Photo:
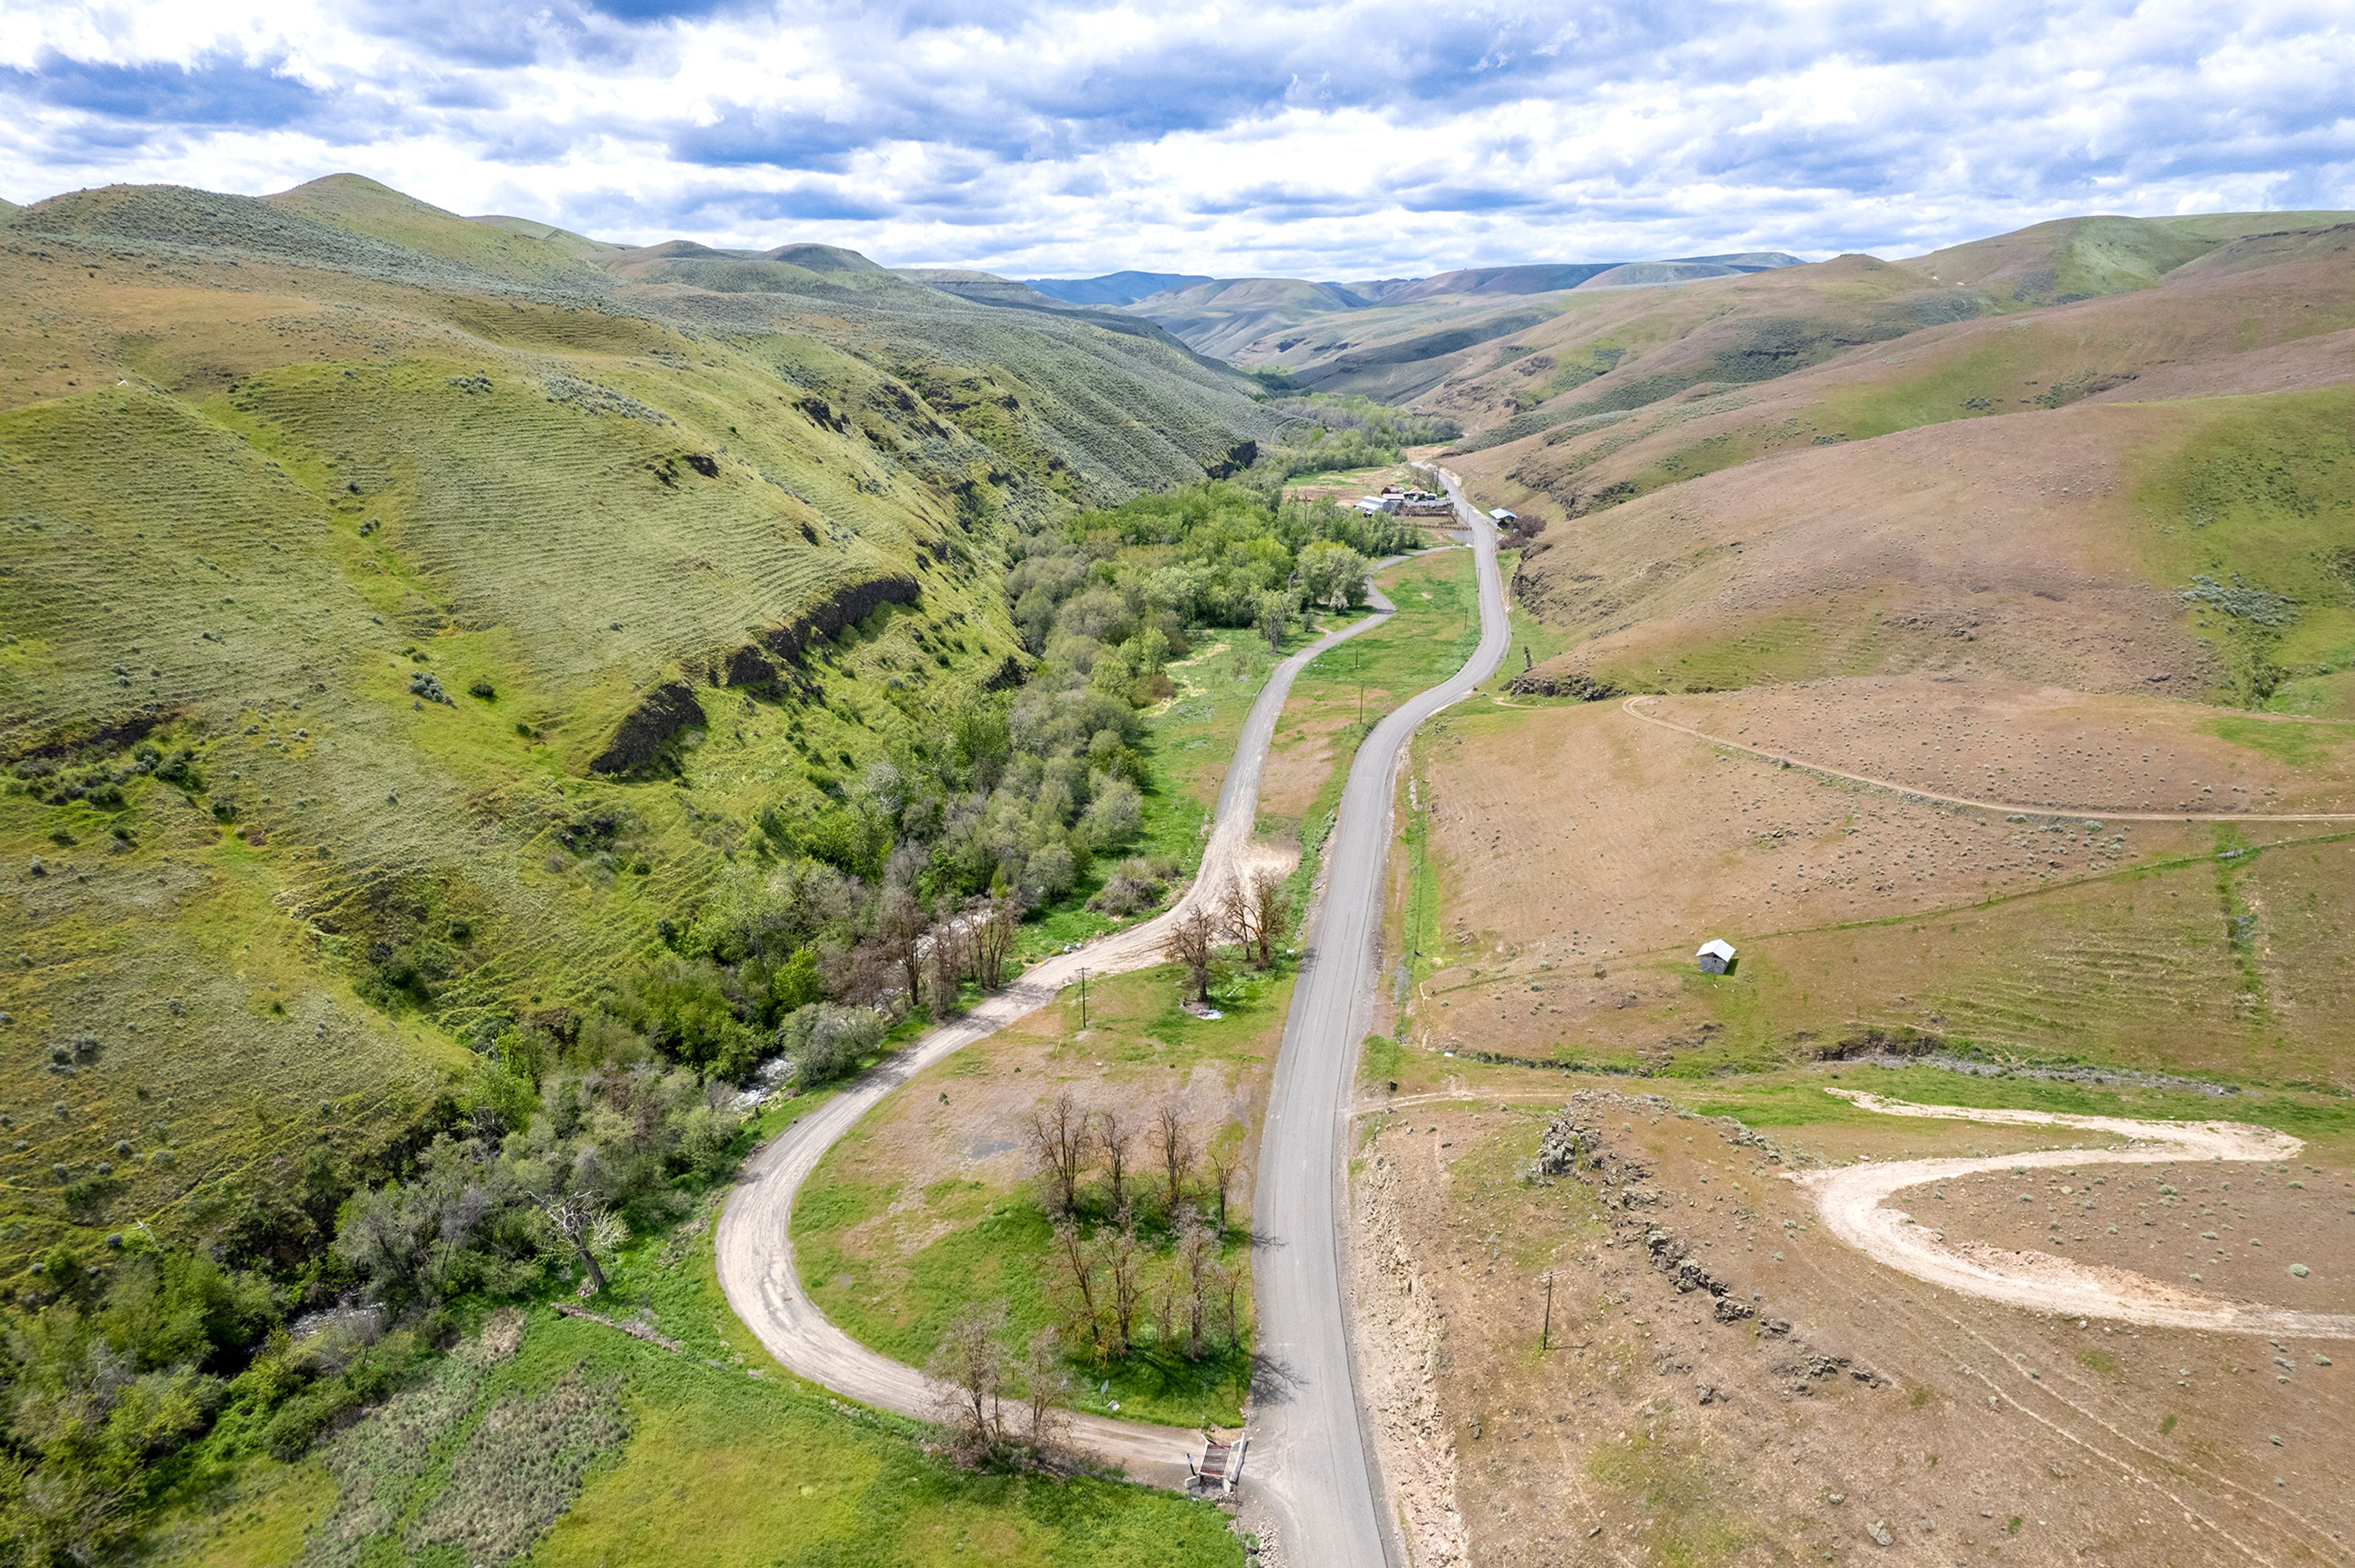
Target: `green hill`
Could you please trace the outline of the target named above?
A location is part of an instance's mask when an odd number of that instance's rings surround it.
[[[13,772],[0,806],[7,872],[0,1097],[20,1111],[0,1232],[0,1273],[143,1215],[218,1208],[271,1163],[328,1136],[357,1148],[428,1103],[505,1020],[561,1018],[625,965],[647,957],[747,845],[754,816],[808,772],[865,765],[922,714],[1022,656],[997,579],[1017,527],[1194,478],[1274,426],[1242,379],[1153,335],[957,298],[826,246],[788,246],[748,259],[682,246],[627,251],[517,220],[468,220],[355,176],[335,176],[262,200],[155,186],[78,192],[8,214],[0,229],[0,749]]]

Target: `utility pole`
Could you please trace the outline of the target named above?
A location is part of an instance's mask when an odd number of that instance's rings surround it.
[[[1358,727],[1363,730],[1362,679],[1359,671],[1358,649],[1352,648],[1352,662],[1353,677],[1357,678],[1358,692],[1357,717]]]
[[[1555,1276],[1553,1272],[1550,1270],[1543,1276],[1546,1293],[1543,1326],[1541,1329],[1541,1353],[1550,1349],[1550,1317]]]
[[[1087,998],[1086,987],[1087,970],[1083,965],[1079,971],[1081,1019],[1081,1029],[1083,1033],[1087,1029]]]

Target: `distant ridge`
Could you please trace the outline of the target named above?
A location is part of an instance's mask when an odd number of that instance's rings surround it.
[[[1213,281],[1209,275],[1124,271],[1094,277],[1076,279],[1034,279],[1014,280],[1040,293],[1069,304],[1092,305],[1125,305],[1156,293],[1178,290]]]

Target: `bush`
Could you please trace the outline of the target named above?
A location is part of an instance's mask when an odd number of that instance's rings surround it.
[[[877,1048],[882,1035],[882,1020],[873,1010],[863,1008],[841,1008],[826,1002],[802,1008],[789,1015],[778,1030],[777,1046],[791,1061],[795,1082],[805,1086],[829,1082],[854,1071],[862,1058]]]

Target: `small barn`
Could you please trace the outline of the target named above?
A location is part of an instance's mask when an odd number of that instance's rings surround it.
[[[1716,975],[1723,975],[1731,972],[1735,963],[1737,951],[1733,945],[1721,939],[1710,939],[1699,948],[1696,955],[1697,965],[1702,972]]]
[[[1500,507],[1492,510],[1488,515],[1500,528],[1511,529],[1518,522],[1517,515],[1508,509]]]

